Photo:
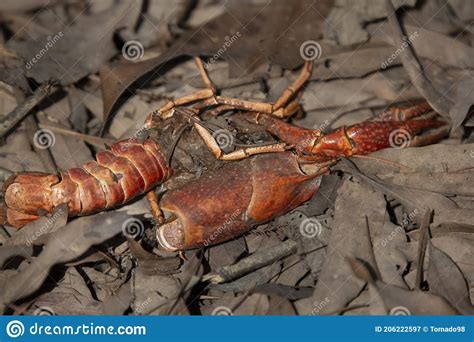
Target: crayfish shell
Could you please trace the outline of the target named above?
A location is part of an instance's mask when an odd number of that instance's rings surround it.
[[[205,174],[198,179],[190,182],[178,189],[171,191],[164,195],[160,203],[162,210],[176,216],[175,220],[160,227],[157,231],[157,239],[163,248],[169,250],[180,250],[196,248],[217,244],[239,236],[246,232],[256,225],[264,223],[297,207],[312,197],[319,187],[322,178],[304,174],[300,169],[295,155],[289,152],[260,155],[237,162],[227,164],[215,171]]]
[[[111,145],[110,150],[97,153],[95,161],[91,161],[79,168],[73,168],[56,175],[37,172],[26,172],[15,174],[5,183],[3,191],[5,195],[4,204],[7,223],[18,228],[37,218],[41,212],[51,213],[54,207],[67,202],[69,209],[69,216],[87,215],[118,206],[141,194],[145,193],[172,174],[172,170],[167,164],[166,159],[159,146],[154,140],[148,139],[142,142],[132,138],[122,140]]]

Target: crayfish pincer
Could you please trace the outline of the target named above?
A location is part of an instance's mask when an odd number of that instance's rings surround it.
[[[157,238],[161,246],[168,250],[181,250],[213,245],[236,237],[246,232],[256,225],[264,223],[297,207],[311,198],[318,189],[321,181],[320,173],[305,174],[300,168],[296,155],[290,152],[258,155],[238,162],[229,163],[215,171],[209,172],[177,189],[167,192],[160,202],[161,209],[171,215],[170,221],[157,229]]]

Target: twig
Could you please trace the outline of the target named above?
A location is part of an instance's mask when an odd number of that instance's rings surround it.
[[[429,227],[431,215],[431,211],[429,208],[425,213],[422,220],[420,228],[420,232],[418,244],[418,250],[417,263],[418,265],[415,284],[419,290],[421,288],[421,284],[423,280],[423,266],[426,253],[426,249],[428,241],[429,233]]]
[[[53,83],[51,82],[47,82],[39,86],[32,95],[27,98],[24,102],[19,105],[11,112],[0,120],[0,138],[2,138],[9,133],[12,128],[13,128],[28,115],[33,108],[39,103],[50,93]]]
[[[67,136],[76,137],[96,147],[101,149],[105,149],[107,145],[111,145],[116,141],[112,139],[98,137],[81,133],[67,129],[46,124],[39,123],[38,126],[43,129],[49,129],[55,133],[61,134]]]
[[[287,240],[281,244],[263,251],[257,252],[248,257],[241,260],[233,265],[223,267],[216,271],[203,276],[203,281],[209,281],[215,284],[223,283],[231,281],[270,264],[297,251],[297,243],[291,240]]]

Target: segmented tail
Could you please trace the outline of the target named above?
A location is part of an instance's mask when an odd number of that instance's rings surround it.
[[[147,191],[170,176],[172,171],[167,164],[166,159],[159,146],[155,141],[150,139],[140,142],[134,138],[119,141],[113,144],[109,150],[97,153],[96,160],[87,163],[79,168],[73,168],[61,173],[60,176],[36,172],[26,172],[13,175],[4,185],[4,191],[7,222],[13,226],[21,227],[27,223],[38,218],[41,211],[52,212],[53,208],[63,203],[68,203],[70,216],[86,215],[118,206]]]

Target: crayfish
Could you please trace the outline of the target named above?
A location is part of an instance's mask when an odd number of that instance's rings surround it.
[[[54,207],[63,203],[68,203],[70,216],[88,215],[125,204],[133,198],[146,193],[158,222],[164,223],[157,229],[157,238],[162,247],[169,250],[180,250],[216,244],[245,233],[254,226],[268,221],[293,209],[311,198],[318,189],[321,178],[339,158],[365,154],[396,145],[398,139],[411,138],[404,146],[419,146],[433,143],[443,138],[449,130],[449,124],[433,117],[419,118],[433,110],[425,103],[402,109],[390,108],[374,119],[350,126],[344,126],[326,134],[320,130],[298,127],[284,121],[300,109],[297,96],[312,73],[313,62],[305,62],[300,74],[275,103],[262,103],[220,96],[208,76],[201,59],[194,58],[206,88],[190,95],[171,101],[148,115],[144,125],[145,137],[127,139],[116,142],[108,151],[98,152],[96,159],[79,168],[74,168],[56,175],[33,172],[15,174],[4,185],[6,217],[9,224],[18,227],[38,218],[41,212],[51,213]],[[171,120],[179,114],[184,115],[217,160],[230,161],[223,166],[168,192],[158,201],[153,191],[154,187],[170,178],[176,172],[170,165],[175,144],[164,128],[172,126]],[[226,111],[239,111],[246,120],[264,127],[279,142],[268,145],[243,147],[225,154],[200,117],[203,111],[217,115]],[[164,222],[161,210],[167,213],[168,220]],[[417,135],[426,130],[431,130],[428,134]]]

